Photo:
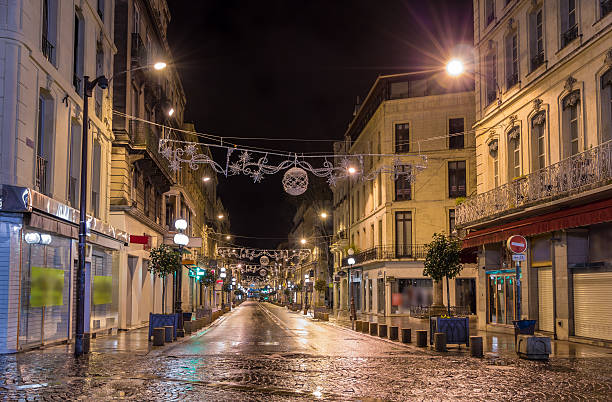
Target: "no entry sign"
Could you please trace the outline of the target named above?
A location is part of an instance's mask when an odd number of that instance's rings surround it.
[[[523,253],[526,251],[527,247],[527,241],[523,236],[517,235],[512,235],[507,241],[507,248],[513,253],[518,254]]]

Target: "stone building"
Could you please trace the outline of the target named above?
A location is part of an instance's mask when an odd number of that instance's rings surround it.
[[[372,154],[363,160],[363,172],[357,171],[353,177],[332,187],[334,198],[334,236],[331,249],[334,254],[335,270],[333,299],[335,312],[346,315],[351,295],[350,282],[357,311],[374,316],[401,316],[418,315],[432,304],[433,288],[432,280],[423,276],[424,246],[436,232],[450,234],[454,231],[456,202],[476,190],[474,137],[470,129],[474,121],[473,82],[466,80],[454,81],[443,74],[423,75],[400,74],[378,77],[345,133],[345,141],[335,144],[335,155]],[[475,313],[475,270],[468,263],[458,279],[451,281],[451,305],[463,307],[470,313]],[[376,174],[373,180],[361,179],[364,175],[371,175],[383,166],[391,166],[399,160],[401,172],[414,174],[414,182],[406,175],[395,176],[383,172]],[[347,256],[348,248],[354,249],[355,265],[349,266]],[[420,165],[426,166],[422,171],[416,168]]]
[[[611,108],[612,80],[612,7],[610,1],[540,0],[527,1],[477,0],[474,4],[474,26],[476,86],[476,123],[477,193],[457,208],[456,219],[464,238],[464,247],[478,249],[478,312],[480,329],[491,331],[512,331],[512,320],[522,318],[537,319],[537,329],[560,339],[601,342],[612,341],[612,277],[610,243],[612,204],[610,181],[612,177]],[[522,263],[520,316],[518,313],[516,266],[504,244],[509,235],[524,235],[528,241],[526,261]]]
[[[113,39],[113,20],[114,0],[40,0],[21,2],[6,2],[0,9],[1,98],[0,117],[0,276],[3,285],[0,294],[0,352],[9,352],[72,339],[75,328],[71,318],[75,308],[74,288],[77,256],[82,126],[89,126],[87,206],[89,232],[87,254],[87,291],[91,295],[90,318],[85,324],[87,332],[108,332],[118,328],[118,295],[112,292],[112,285],[117,282],[119,255],[128,239],[128,234],[108,225],[109,217],[111,148],[114,137],[112,129],[112,96],[109,90],[97,87],[89,101],[89,122],[83,122],[83,77],[111,76],[113,55],[116,51]]]

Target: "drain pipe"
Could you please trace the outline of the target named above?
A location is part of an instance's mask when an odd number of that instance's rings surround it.
[[[560,241],[562,239],[554,238],[554,231],[551,235],[551,240],[550,244],[551,250],[552,287],[553,309],[553,339],[557,340],[557,308],[556,301],[557,303],[556,294],[556,271],[555,250],[555,246],[556,242]]]

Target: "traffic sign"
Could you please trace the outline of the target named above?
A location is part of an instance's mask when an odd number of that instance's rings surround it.
[[[515,254],[519,254],[524,253],[527,249],[527,240],[522,236],[518,235],[514,235],[507,239],[507,247],[511,252]]]
[[[513,254],[512,256],[512,260],[515,261],[526,261],[526,255],[524,254]]]

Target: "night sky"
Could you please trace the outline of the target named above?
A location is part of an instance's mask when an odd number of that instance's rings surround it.
[[[186,121],[194,122],[198,131],[223,136],[314,139],[330,141],[234,141],[241,144],[298,152],[332,151],[331,141],[341,139],[351,119],[356,97],[363,99],[378,75],[441,68],[459,46],[470,46],[473,42],[472,0],[420,0],[414,1],[378,0],[201,0],[197,1],[169,0],[172,19],[169,29],[169,41],[187,96]],[[235,238],[235,243],[259,247],[275,247],[290,230],[296,202],[282,190],[281,173],[267,177],[259,184],[244,176],[220,177],[219,194],[230,215],[232,234],[270,239]]]

